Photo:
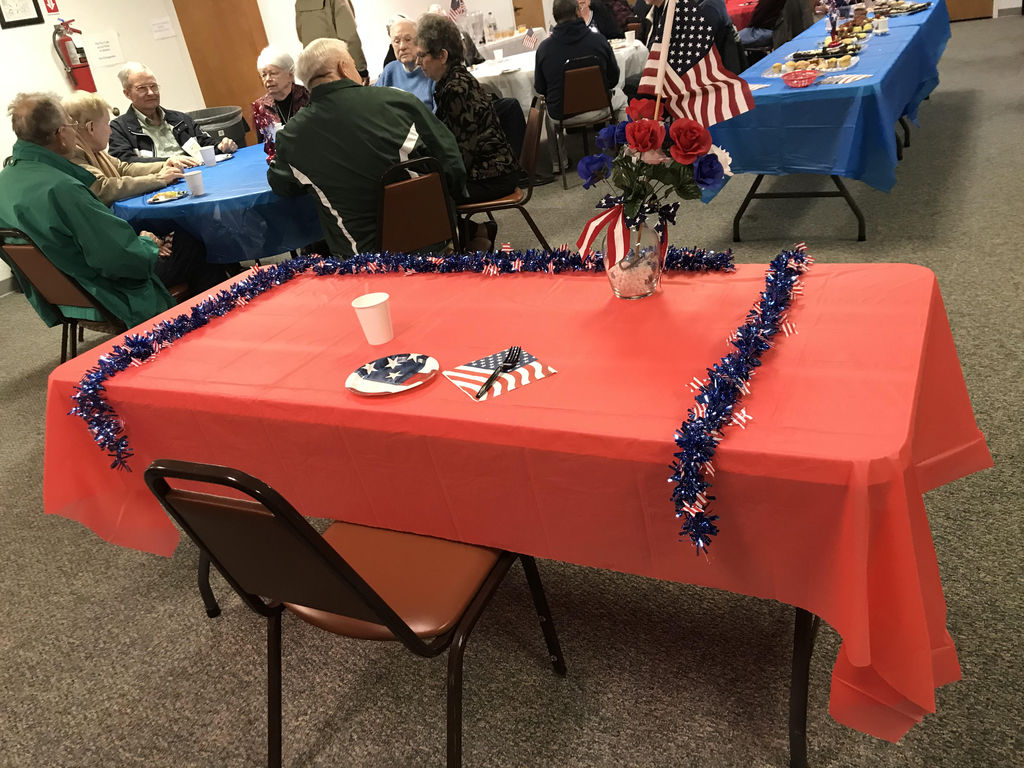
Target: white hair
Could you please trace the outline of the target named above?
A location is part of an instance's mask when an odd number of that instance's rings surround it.
[[[339,63],[347,59],[351,62],[352,58],[346,42],[333,38],[319,38],[310,42],[299,55],[295,69],[296,76],[308,87],[313,80],[335,70]]]
[[[273,66],[279,69],[290,73],[294,72],[295,64],[293,57],[287,52],[275,46],[268,46],[260,52],[257,61],[257,70],[261,71],[268,66]]]
[[[129,88],[131,76],[138,73],[145,73],[155,76],[153,72],[145,65],[136,61],[130,61],[125,64],[117,74],[117,76],[124,90]]]

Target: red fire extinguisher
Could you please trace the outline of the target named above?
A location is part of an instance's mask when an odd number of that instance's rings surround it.
[[[81,34],[80,30],[76,29],[71,26],[73,19],[66,21],[59,19],[59,23],[54,25],[53,40],[53,45],[61,61],[72,84],[76,89],[93,92],[97,91],[84,50],[76,46],[70,34]]]

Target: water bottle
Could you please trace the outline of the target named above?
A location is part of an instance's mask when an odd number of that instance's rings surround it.
[[[497,36],[497,24],[493,12],[488,12],[485,27],[485,42],[491,42],[495,40]]]

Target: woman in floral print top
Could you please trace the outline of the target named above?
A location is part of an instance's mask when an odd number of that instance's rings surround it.
[[[505,196],[513,192],[520,174],[520,167],[495,111],[492,98],[466,69],[461,34],[457,26],[445,16],[427,13],[419,22],[416,41],[419,51],[417,58],[424,73],[436,83],[434,95],[435,114],[453,133],[461,151],[467,173],[467,196],[459,202],[480,202]]]
[[[310,92],[303,86],[295,83],[294,74],[294,61],[290,54],[268,45],[261,53],[257,61],[257,67],[267,93],[252,103],[253,120],[257,132],[263,139],[268,164],[273,160],[276,151],[275,140],[277,130],[291,118],[300,109],[308,104]]]

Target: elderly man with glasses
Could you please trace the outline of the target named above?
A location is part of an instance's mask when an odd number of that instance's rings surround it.
[[[185,156],[198,157],[199,146],[216,146],[219,153],[232,153],[238,149],[236,143],[227,136],[218,142],[195,123],[190,116],[182,112],[164,109],[160,103],[160,89],[152,70],[138,62],[130,62],[117,73],[125,95],[132,105],[111,123],[109,154],[125,162],[148,160],[165,160],[170,157]]]
[[[158,238],[148,233],[137,234],[128,223],[118,218],[90,191],[95,175],[68,160],[78,146],[77,123],[72,122],[56,95],[40,93],[18,94],[8,108],[16,138],[12,162],[0,172],[0,227],[17,228],[30,237],[53,265],[76,281],[87,293],[130,328],[175,305],[158,274],[158,264],[163,263]],[[35,292],[32,286],[15,267],[14,273],[38,315],[50,326],[60,323],[60,312]]]

